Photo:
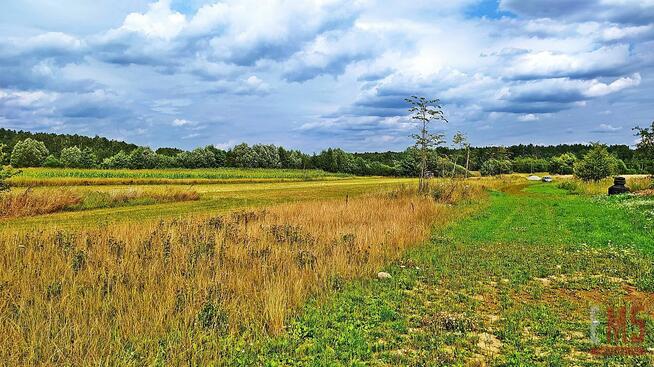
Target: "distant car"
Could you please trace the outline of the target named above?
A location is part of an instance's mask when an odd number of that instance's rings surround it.
[[[553,180],[551,176],[545,176],[542,178],[542,182],[552,182]]]

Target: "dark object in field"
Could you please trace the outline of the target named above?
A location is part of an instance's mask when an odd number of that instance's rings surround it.
[[[544,182],[548,183],[553,181],[552,177],[550,176],[545,176],[542,178],[542,182]]]
[[[614,180],[614,185],[609,188],[608,191],[608,195],[614,195],[626,193],[630,192],[629,188],[625,186],[627,180],[623,177],[616,177]]]

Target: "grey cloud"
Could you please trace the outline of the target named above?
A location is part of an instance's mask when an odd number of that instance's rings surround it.
[[[590,0],[586,1],[570,0],[534,0],[530,1],[518,0],[500,0],[500,9],[512,12],[521,16],[539,18],[552,18],[567,19],[573,21],[607,21],[628,24],[647,24],[654,22],[654,4],[650,2],[638,1],[612,1]]]

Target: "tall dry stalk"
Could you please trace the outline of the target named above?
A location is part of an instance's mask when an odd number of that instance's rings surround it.
[[[88,191],[77,191],[71,188],[62,188],[37,190],[30,188],[23,191],[0,193],[0,219],[5,218],[32,216],[47,214],[69,210],[76,210],[106,208],[130,204],[165,203],[198,200],[200,194],[191,190],[172,190],[168,189],[148,190],[131,189],[100,192]]]

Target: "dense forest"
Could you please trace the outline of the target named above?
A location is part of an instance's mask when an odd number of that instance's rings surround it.
[[[419,160],[417,150],[413,147],[401,152],[349,153],[339,149],[330,148],[311,155],[273,145],[257,144],[250,146],[244,143],[227,150],[222,150],[212,146],[186,151],[175,148],[160,148],[154,151],[149,148],[96,136],[92,138],[83,136],[19,131],[0,129],[0,160],[2,164],[10,164],[15,167],[43,166],[49,167],[96,168],[127,168],[134,169],[157,168],[202,168],[219,167],[321,169],[331,172],[341,172],[359,175],[414,176],[418,173]],[[571,174],[576,161],[582,158],[592,149],[592,145],[575,144],[571,145],[541,146],[529,144],[504,147],[471,147],[458,149],[442,147],[431,150],[428,162],[429,171],[436,176],[467,174],[466,169],[484,174],[547,172],[559,174]],[[654,158],[649,150],[640,147],[633,149],[626,145],[612,145],[605,148],[615,160],[615,165],[620,173],[654,173]]]
[[[100,136],[90,137],[77,135],[46,133],[35,133],[24,131],[17,131],[0,128],[0,144],[5,144],[5,152],[11,152],[16,144],[20,141],[29,138],[43,142],[50,153],[58,156],[64,148],[76,146],[81,149],[88,148],[92,149],[96,157],[101,160],[114,155],[120,151],[129,152],[137,148],[137,145],[126,143],[121,141],[111,140]]]

